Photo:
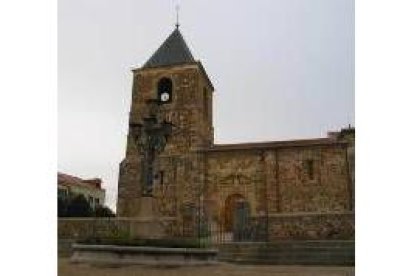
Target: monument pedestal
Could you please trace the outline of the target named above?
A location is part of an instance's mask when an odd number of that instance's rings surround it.
[[[156,199],[151,196],[144,196],[140,198],[138,215],[136,219],[138,223],[134,225],[132,231],[133,235],[140,238],[151,239],[161,238],[165,237],[165,233],[164,228],[161,221],[160,222],[160,217],[157,205]]]

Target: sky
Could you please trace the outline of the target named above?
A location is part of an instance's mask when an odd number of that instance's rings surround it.
[[[255,1],[237,0],[180,0],[58,0],[58,171],[84,178],[102,178],[108,206],[115,210],[117,193],[118,167],[125,154],[128,118],[131,98],[132,80],[131,68],[141,67],[175,28],[176,14],[175,6],[179,4],[180,29],[194,57],[202,62],[215,88],[213,103],[213,120],[215,131],[215,143],[229,143],[299,139],[325,137],[327,132],[338,130],[355,122],[354,109],[355,54],[354,47],[354,0],[259,0]]]

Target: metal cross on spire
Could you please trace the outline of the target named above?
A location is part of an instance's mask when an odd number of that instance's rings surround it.
[[[179,26],[179,4],[176,4],[175,9],[176,7],[176,25],[175,23],[176,28],[179,28],[180,24]]]

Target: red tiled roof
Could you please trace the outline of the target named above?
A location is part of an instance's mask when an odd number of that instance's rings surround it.
[[[86,179],[86,180],[70,175],[58,172],[58,179],[57,183],[60,185],[71,186],[75,185],[85,187],[85,186],[96,189],[101,189],[101,179],[97,178],[91,179]]]

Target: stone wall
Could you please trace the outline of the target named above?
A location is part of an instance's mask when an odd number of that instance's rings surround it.
[[[118,238],[122,239],[129,238],[137,238],[134,234],[136,228],[139,227],[142,222],[136,219],[130,218],[58,218],[58,239],[75,240],[82,240],[90,238],[104,239],[105,238]],[[178,227],[176,227],[174,219],[169,218],[165,218],[161,220],[167,235],[172,237],[181,235],[177,231]]]
[[[215,145],[213,139],[212,111],[212,87],[202,68],[198,63],[139,69],[134,71],[131,107],[129,123],[140,123],[147,115],[149,107],[146,101],[158,97],[157,86],[161,78],[169,78],[173,84],[172,99],[170,103],[161,106],[159,112],[159,121],[165,120],[173,123],[175,127],[165,149],[156,159],[154,166],[154,180],[153,193],[157,201],[160,215],[175,218],[175,232],[180,233],[195,231],[189,227],[195,223],[197,208],[202,208],[206,217],[214,224],[222,226],[224,221],[230,221],[232,213],[227,210],[226,203],[243,199],[247,202],[250,216],[259,216],[268,215],[272,222],[274,216],[283,216],[288,213],[341,213],[353,210],[354,192],[354,129],[347,130],[346,135],[339,134],[328,138],[228,145]],[[137,148],[133,140],[133,133],[129,130],[125,158],[120,165],[117,208],[118,216],[135,218],[139,212],[141,192],[142,172],[141,149]],[[306,220],[296,219],[288,228],[287,219],[281,219],[286,223],[281,226],[280,221],[275,220],[275,237],[298,237],[305,234],[296,235],[295,229],[304,223],[317,223],[315,216],[306,216]],[[342,219],[346,225],[349,221],[348,216],[329,217],[322,215],[319,233],[329,223],[333,224]]]
[[[162,78],[170,78],[173,84],[172,99],[171,103],[160,106],[159,115],[159,121],[165,120],[174,124],[173,134],[169,138],[166,148],[156,161],[154,173],[155,178],[154,189],[155,197],[159,200],[160,212],[165,216],[175,216],[180,220],[182,216],[181,210],[196,202],[198,194],[195,193],[204,181],[204,162],[203,157],[196,153],[198,149],[210,146],[213,142],[212,113],[212,95],[213,89],[198,63],[169,67],[149,68],[134,70],[134,78],[129,123],[141,123],[143,118],[147,116],[148,110],[147,100],[157,98],[157,83]],[[125,158],[120,165],[120,172],[118,189],[119,193],[117,206],[118,214],[125,217],[135,217],[139,211],[140,186],[142,181],[140,158],[140,149],[136,148],[131,131],[129,129]]]
[[[355,242],[352,240],[291,240],[279,241],[265,243],[259,242],[245,242],[229,243],[221,245],[219,249],[219,260],[224,261],[243,264],[292,265],[297,265],[336,266],[354,266],[355,262]],[[345,276],[350,274],[341,274]]]
[[[212,219],[220,222],[225,209],[226,199],[233,195],[239,195],[249,202],[251,216],[255,215],[306,212],[340,212],[352,210],[352,198],[351,183],[346,144],[332,143],[318,146],[284,147],[266,148],[261,150],[255,149],[244,149],[207,152],[207,178],[204,197],[209,214]]]
[[[355,237],[355,214],[352,212],[334,212],[332,213],[299,213],[270,215],[268,218],[268,232],[270,241],[283,240],[353,240]]]
[[[350,210],[349,175],[345,147],[332,145],[328,147],[308,147],[297,149],[280,149],[275,152],[277,161],[275,171],[277,171],[276,182],[278,182],[280,206],[279,212],[321,212]],[[312,175],[310,175],[308,162],[312,162],[313,170]]]
[[[333,212],[329,213],[296,213],[274,214],[267,217],[263,216],[255,216],[251,218],[251,223],[267,228],[268,241],[289,240],[353,240],[355,236],[354,222],[355,216],[353,212]],[[140,221],[135,219],[123,218],[60,218],[58,221],[58,241],[78,241],[90,238],[103,239],[108,238],[115,239],[136,238],[133,230],[140,226]],[[165,218],[162,222],[168,237],[185,237],[185,233],[182,232],[182,225],[173,219],[169,218]],[[213,236],[218,233],[212,233]]]

